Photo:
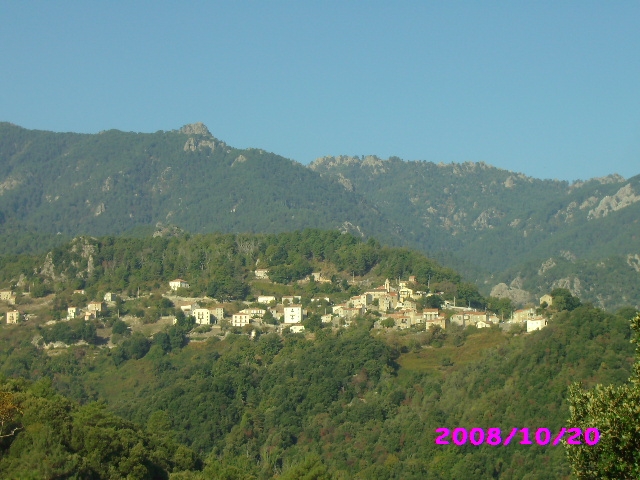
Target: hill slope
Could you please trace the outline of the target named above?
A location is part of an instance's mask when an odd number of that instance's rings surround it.
[[[530,293],[539,294],[559,284],[566,284],[570,276],[572,291],[604,306],[619,306],[614,297],[625,298],[624,302],[638,304],[640,300],[635,293],[627,290],[625,283],[637,283],[638,270],[632,261],[640,252],[640,237],[637,233],[640,216],[640,175],[627,180],[617,175],[571,184],[555,180],[540,180],[493,167],[483,163],[439,164],[428,162],[406,162],[394,157],[386,161],[375,157],[324,157],[310,164],[311,169],[343,186],[349,191],[361,194],[384,214],[398,223],[405,238],[422,243],[421,248],[426,251],[449,250],[462,260],[476,265],[493,275],[489,276],[476,275],[475,280],[487,284],[487,291],[498,282],[515,282],[515,287],[521,287],[525,280]],[[606,292],[599,291],[595,285],[590,289],[573,289],[574,278],[587,285],[590,278],[582,272],[596,270],[623,281],[604,285]],[[575,267],[545,271],[545,276],[537,273],[550,258],[569,258]]]
[[[179,130],[146,134],[108,131],[93,135],[31,131],[5,122],[0,124],[0,252],[17,253],[54,247],[73,235],[100,235],[133,232],[149,235],[160,225],[174,225],[191,232],[278,232],[309,228],[333,228],[375,238],[392,245],[403,245],[419,249],[481,285],[485,294],[508,295],[526,302],[559,285],[605,308],[616,308],[624,304],[640,305],[637,291],[633,287],[639,279],[640,238],[637,234],[640,215],[640,175],[627,180],[617,175],[575,183],[535,179],[480,163],[440,164],[368,157],[325,157],[307,167],[260,149],[234,149],[212,135],[203,124],[188,125]],[[594,284],[594,277],[607,280]]]
[[[15,222],[40,232],[71,234],[116,234],[139,227],[152,227],[158,222],[170,223],[193,232],[227,231],[274,232],[306,228],[339,228],[370,233],[390,233],[392,229],[379,213],[360,197],[319,176],[301,165],[274,154],[255,149],[239,150],[228,146],[211,135],[203,124],[188,125],[177,131],[148,134],[127,133],[113,130],[94,135],[32,131],[4,123],[0,127],[0,164],[3,172],[0,182],[0,211],[4,222]]]

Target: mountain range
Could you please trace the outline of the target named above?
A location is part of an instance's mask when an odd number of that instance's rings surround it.
[[[627,179],[617,175],[577,182],[537,179],[481,163],[448,164],[369,157],[323,157],[306,166],[260,149],[237,149],[214,137],[202,123],[187,125],[178,130],[140,133],[111,130],[93,134],[59,133],[31,130],[0,122],[0,252],[11,253],[45,248],[76,235],[169,235],[178,228],[188,232],[277,232],[308,228],[338,229],[391,244],[419,249],[445,265],[458,269],[467,279],[476,282],[485,294],[509,297],[522,305],[555,287],[566,287],[584,300],[606,308],[640,304],[640,227],[640,175]]]

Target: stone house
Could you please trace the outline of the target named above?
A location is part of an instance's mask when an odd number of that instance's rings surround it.
[[[237,313],[232,315],[231,326],[236,327],[242,327],[249,324],[250,322],[250,315],[245,313]]]
[[[413,298],[414,292],[413,290],[405,286],[403,286],[397,291],[398,295],[399,301],[404,302],[406,299]]]
[[[6,320],[7,324],[17,324],[20,318],[20,314],[18,310],[14,310],[12,311],[8,311],[6,314]]]
[[[539,298],[539,304],[541,305],[544,303],[548,304],[547,305],[547,306],[551,306],[553,303],[553,298],[550,294],[546,294]]]
[[[193,310],[199,308],[199,305],[196,303],[192,304],[188,304],[182,305],[179,307],[183,312],[186,315],[184,316],[188,316],[192,315]]]
[[[276,302],[276,297],[274,296],[258,296],[257,301],[258,303],[265,304],[269,304],[272,302]]]
[[[396,328],[402,329],[406,329],[411,327],[412,323],[412,316],[406,312],[400,312],[396,313],[388,314],[387,317],[393,319],[395,323]]]
[[[363,315],[365,310],[364,307],[346,307],[342,309],[341,314],[338,315],[342,318],[351,319],[356,317],[360,315]]]
[[[214,307],[216,308],[210,308],[209,310],[211,315],[212,321],[213,319],[212,323],[219,323],[224,317],[224,311],[223,307]]]
[[[196,308],[191,310],[191,314],[195,319],[195,323],[202,325],[207,325],[211,324],[211,313],[209,309],[203,308]]]
[[[184,280],[179,278],[171,281],[169,283],[171,290],[176,291],[181,288],[189,288],[189,283]]]
[[[290,305],[296,304],[294,303],[299,302],[301,301],[301,297],[299,296],[283,296],[281,302],[283,305],[287,300]]]
[[[364,294],[371,298],[371,301],[378,299],[378,300],[387,295],[388,293],[385,287],[378,287],[378,288],[371,290],[366,291]]]
[[[291,324],[301,323],[303,318],[302,305],[290,305],[284,307],[284,323]]]
[[[256,269],[254,272],[256,279],[268,279],[268,269]]]
[[[89,302],[87,306],[87,311],[93,313],[98,313],[102,312],[106,310],[106,306],[103,302],[93,301],[94,302]]]
[[[535,317],[536,313],[534,308],[530,308],[526,309],[519,309],[513,312],[512,317],[513,322],[524,322]]]
[[[489,316],[487,312],[469,312],[467,313],[469,320],[469,324],[478,326],[477,325],[478,322],[483,322],[487,323],[488,321]]]
[[[322,315],[321,318],[322,323],[332,323],[333,318],[332,314],[324,314],[326,315]]]
[[[245,313],[249,314],[251,318],[262,318],[266,312],[266,310],[264,309],[250,307],[252,308],[247,308],[240,311],[241,313]]]
[[[527,333],[537,330],[541,330],[542,328],[546,327],[548,322],[547,321],[544,317],[538,316],[526,320],[527,328]]]
[[[435,308],[424,308],[422,314],[425,321],[429,321],[434,320],[440,316],[440,314],[439,309]]]
[[[425,321],[425,326],[427,331],[432,326],[438,326],[443,329],[447,328],[449,324],[449,320],[446,319],[446,317],[441,316],[434,318],[433,318],[429,320]]]
[[[450,323],[452,324],[459,325],[465,327],[470,324],[470,321],[468,313],[464,312],[460,312],[458,313],[454,313],[450,318]]]
[[[0,300],[5,301],[10,305],[15,304],[16,298],[16,296],[14,292],[9,290],[4,290],[6,291],[0,291]]]

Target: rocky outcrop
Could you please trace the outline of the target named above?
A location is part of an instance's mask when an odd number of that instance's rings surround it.
[[[183,235],[184,231],[178,227],[174,225],[166,225],[161,222],[157,222],[155,226],[155,230],[152,236],[154,237],[177,237]]]
[[[350,191],[350,192],[354,190],[352,183],[352,182],[341,174],[338,174],[338,176],[337,181],[346,189],[344,190]]]
[[[617,190],[619,191],[612,196],[607,196],[603,198],[595,209],[590,210],[587,217],[589,220],[606,216],[611,212],[620,210],[633,204],[640,201],[640,195],[637,195],[630,183]]]
[[[580,279],[577,277],[567,277],[556,280],[552,283],[551,290],[558,288],[564,288],[570,291],[572,295],[579,297],[582,291],[582,287]]]
[[[94,210],[94,216],[98,216],[105,212],[106,211],[104,203],[100,203]]]
[[[494,224],[497,224],[499,220],[505,216],[504,213],[494,208],[483,211],[473,223],[473,227],[480,230],[494,228]]]
[[[547,271],[556,266],[556,263],[553,258],[549,258],[549,259],[542,263],[540,268],[538,271],[538,275],[540,276],[544,274]]]
[[[638,254],[629,254],[627,257],[627,262],[629,266],[633,268],[638,272],[640,273],[640,255]]]
[[[10,177],[9,177],[0,183],[0,196],[4,194],[6,190],[7,191],[15,189],[23,183],[21,179]]]
[[[530,302],[532,298],[531,293],[527,291],[516,286],[509,286],[505,283],[499,283],[493,287],[490,293],[490,296],[498,298],[509,298],[514,304],[519,305],[524,305]]]
[[[189,135],[201,135],[205,136],[212,137],[212,135],[208,128],[201,122],[197,122],[192,124],[188,124],[182,127],[178,132]]]
[[[185,144],[183,148],[185,152],[189,151],[194,152],[197,150],[203,150],[204,148],[208,148],[212,151],[216,150],[215,149],[215,142],[211,140],[206,140],[202,139],[198,140],[193,137],[190,137]]]
[[[243,155],[239,155],[239,156],[235,158],[231,166],[232,167],[237,166],[235,165],[239,164],[243,163],[247,161],[247,158]]]
[[[339,226],[338,227],[341,233],[349,233],[355,236],[359,236],[363,238],[365,237],[364,233],[358,225],[354,225],[350,222],[346,221]]]

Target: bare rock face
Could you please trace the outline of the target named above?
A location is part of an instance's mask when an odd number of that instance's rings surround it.
[[[67,277],[64,274],[56,275],[55,270],[55,266],[53,262],[53,257],[51,251],[46,255],[45,260],[40,269],[40,274],[45,277],[47,277],[53,281],[63,280]]]
[[[361,160],[359,158],[347,156],[326,156],[317,159],[312,162],[309,166],[310,169],[316,171],[321,168],[330,169],[337,166],[346,165],[361,164]]]
[[[358,225],[354,225],[350,222],[348,221],[344,221],[338,228],[343,234],[347,233],[364,238],[364,233]]]
[[[640,195],[637,195],[630,183],[621,188],[612,196],[605,196],[600,202],[596,208],[589,211],[587,218],[590,220],[596,218],[600,218],[606,216],[611,212],[622,209],[636,202],[640,201]]]
[[[543,263],[538,271],[538,275],[543,275],[544,273],[557,265],[553,258],[550,258]]]
[[[184,151],[192,151],[192,152],[196,151],[197,147],[196,140],[192,137],[190,137],[186,142],[183,148]]]
[[[629,254],[627,257],[627,262],[629,266],[633,268],[639,273],[640,273],[640,255],[638,254]]]
[[[14,189],[21,185],[23,182],[22,180],[18,178],[9,177],[0,183],[0,196],[4,194],[5,191],[9,191]]]
[[[576,277],[564,277],[566,278],[561,278],[553,282],[551,289],[560,288],[564,288],[570,291],[571,294],[579,297],[582,291],[582,287],[580,279]]]
[[[100,203],[95,209],[94,212],[94,216],[98,216],[105,212],[105,205],[104,203]]]
[[[212,135],[206,126],[201,122],[196,122],[198,123],[188,124],[182,127],[178,132],[189,135],[202,135],[211,137]]]
[[[338,182],[348,191],[353,191],[354,189],[351,181],[345,177],[340,173],[339,175],[338,173]]]
[[[514,304],[519,305],[524,305],[530,302],[532,298],[531,293],[523,289],[512,286],[511,287],[504,283],[501,283],[494,286],[491,291],[490,296],[498,298],[509,298]]]
[[[166,225],[161,222],[157,222],[155,227],[156,229],[152,236],[154,237],[177,237],[183,235],[184,231],[178,227],[174,225]]]
[[[473,223],[473,227],[479,230],[488,229],[494,228],[494,223],[496,223],[506,215],[504,213],[494,208],[489,208],[491,209],[484,210]]]
[[[243,155],[238,155],[240,156],[236,157],[231,166],[232,167],[236,166],[235,165],[243,163],[247,161],[247,158]]]
[[[213,151],[215,150],[215,142],[212,140],[206,140],[202,139],[198,140],[191,136],[186,142],[183,148],[185,152],[189,151],[194,152],[197,150],[201,150],[206,147]]]

